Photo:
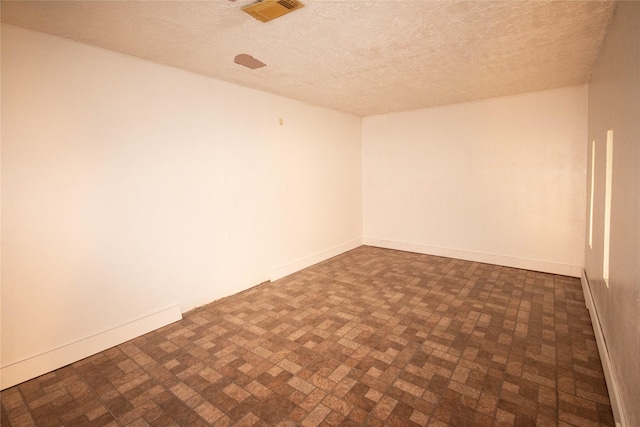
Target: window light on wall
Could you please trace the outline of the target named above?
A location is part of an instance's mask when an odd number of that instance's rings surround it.
[[[603,278],[608,288],[610,285],[609,281],[610,241],[611,209],[612,176],[613,158],[613,130],[608,130],[607,134],[606,149],[606,164],[605,187],[605,201],[604,224],[604,237],[603,260]]]
[[[594,176],[595,172],[595,140],[593,140],[591,144],[591,166],[590,175],[590,197],[589,230],[589,234],[588,241],[590,249],[593,249],[593,221],[594,199],[594,184],[595,180]]]

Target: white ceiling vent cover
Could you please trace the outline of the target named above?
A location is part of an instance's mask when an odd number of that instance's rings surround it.
[[[242,10],[259,20],[263,22],[267,22],[293,11],[304,7],[304,4],[297,0],[262,0],[242,8]]]

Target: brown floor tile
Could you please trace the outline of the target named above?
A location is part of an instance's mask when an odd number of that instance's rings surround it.
[[[615,425],[594,336],[578,279],[517,269],[364,246],[274,282],[266,283],[185,314],[181,321],[1,392],[1,425],[6,426],[357,426],[490,426]]]

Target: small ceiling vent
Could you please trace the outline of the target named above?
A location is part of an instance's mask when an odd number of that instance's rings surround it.
[[[263,22],[267,22],[293,11],[304,7],[304,4],[297,0],[262,0],[242,8],[242,10],[257,19]]]

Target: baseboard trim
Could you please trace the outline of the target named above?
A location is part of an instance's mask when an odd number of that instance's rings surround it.
[[[270,272],[270,280],[274,281],[287,276],[308,267],[363,245],[362,244],[362,239],[358,238],[353,240],[319,252],[309,256],[273,269]]]
[[[78,341],[8,365],[0,368],[0,391],[67,365],[132,339],[179,320],[183,317],[179,306],[174,306],[169,308],[102,332]]]
[[[598,312],[593,300],[589,281],[583,269],[580,277],[586,306],[589,312],[603,369],[616,426],[623,427],[628,426],[624,412],[618,384],[612,369],[612,365],[603,331],[602,330]]]
[[[530,270],[579,278],[583,267],[544,261],[483,253],[437,247],[424,245],[365,237],[362,244],[378,247],[405,251],[430,255],[446,257],[503,266]]]

